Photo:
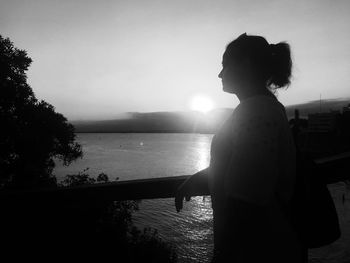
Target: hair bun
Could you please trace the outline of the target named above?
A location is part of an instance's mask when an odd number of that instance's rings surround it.
[[[269,44],[269,48],[271,53],[271,77],[268,83],[274,88],[279,88],[284,86],[288,86],[290,83],[290,79],[292,67],[292,64],[290,50],[290,46],[285,42],[280,42],[276,44]]]

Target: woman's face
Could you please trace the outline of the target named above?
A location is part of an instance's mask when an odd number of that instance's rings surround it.
[[[246,73],[244,67],[245,69],[244,63],[232,62],[230,62],[229,65],[223,63],[223,67],[218,76],[222,80],[223,90],[224,91],[228,93],[236,94],[243,85],[245,83],[243,83]]]
[[[235,82],[233,77],[230,71],[231,71],[229,67],[228,66],[224,67],[224,65],[218,76],[220,78],[221,78],[222,83],[223,91],[230,93],[235,94],[234,88],[235,86]]]

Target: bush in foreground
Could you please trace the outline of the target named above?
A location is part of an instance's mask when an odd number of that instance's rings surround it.
[[[160,238],[156,229],[148,228],[144,228],[142,232],[132,223],[132,213],[139,209],[139,200],[129,200],[127,201],[114,201],[106,204],[102,214],[99,217],[93,229],[95,236],[117,255],[118,259],[123,258],[124,262],[139,262],[170,263],[177,262],[177,255],[173,246]],[[87,172],[88,168],[77,174],[71,174],[66,176],[60,185],[63,186],[75,186],[99,183],[105,183],[109,182],[109,178],[105,173],[101,173],[95,178],[91,177]]]

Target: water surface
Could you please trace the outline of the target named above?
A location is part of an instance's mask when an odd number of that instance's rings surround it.
[[[104,134],[93,133],[89,134],[78,134],[77,140],[83,145],[84,157],[66,168],[59,164],[54,172],[60,181],[65,174],[74,174],[88,167],[90,168],[88,172],[93,176],[97,176],[101,172],[107,173],[111,180],[119,177],[119,180],[125,180],[186,175],[192,174],[208,166],[210,155],[209,151],[212,135],[202,134],[148,134],[132,133],[128,134],[110,133]],[[143,200],[140,205],[140,210],[134,213],[133,220],[138,227],[152,227],[158,230],[159,236],[175,245],[179,256],[179,262],[210,262],[213,248],[212,215],[210,197],[195,197],[189,202],[185,202],[183,210],[179,213],[175,212],[174,199]],[[316,263],[336,262],[341,263],[350,263],[350,192],[344,183],[338,183],[329,186],[338,212],[342,232],[342,236],[339,240],[328,246],[322,248],[310,250],[309,255],[309,262]],[[343,194],[345,199],[343,204]]]

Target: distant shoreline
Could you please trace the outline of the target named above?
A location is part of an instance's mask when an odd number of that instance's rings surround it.
[[[169,112],[129,113],[129,118],[123,118],[107,120],[83,121],[73,121],[69,122],[74,126],[76,133],[175,133],[208,134],[215,134],[217,130],[232,113],[235,110],[231,108],[219,108],[205,114],[193,111],[185,112]],[[314,101],[307,103],[296,105],[290,105],[285,107],[288,119],[293,119],[297,108],[300,118],[305,118],[310,114],[321,112],[329,112],[333,110],[341,111],[344,107],[349,105],[350,98],[335,100]]]
[[[204,133],[206,132],[190,132],[172,131],[85,131],[80,131],[78,132],[74,132],[77,134],[86,134],[93,133],[91,134],[100,133],[104,134],[125,133],[132,133],[139,134],[143,133],[150,134],[197,134],[210,135],[214,135],[215,133],[210,132]]]

